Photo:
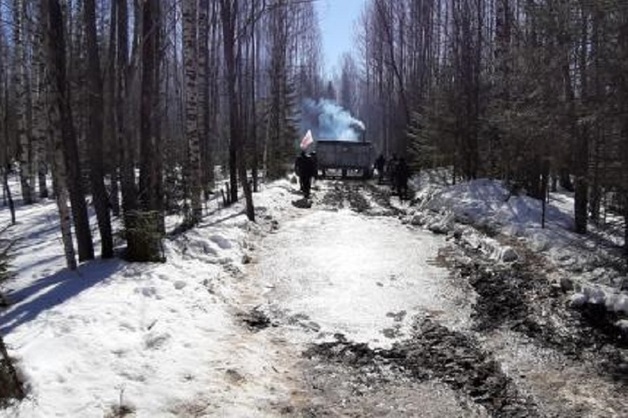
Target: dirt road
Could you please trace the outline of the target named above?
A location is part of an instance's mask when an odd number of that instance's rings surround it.
[[[523,248],[517,265],[496,265],[454,241],[400,221],[408,206],[393,204],[386,189],[371,184],[327,181],[319,183],[311,209],[299,209],[297,194],[293,194],[294,205],[275,221],[275,230],[260,241],[248,271],[235,286],[241,305],[237,313],[248,332],[241,345],[253,344],[269,366],[251,374],[234,372],[234,378],[256,403],[260,416],[404,417],[503,416],[628,416],[625,382],[603,367],[605,355],[596,356],[595,344],[579,351],[578,343],[592,342],[573,330],[580,324],[565,311],[542,272],[528,266]]]

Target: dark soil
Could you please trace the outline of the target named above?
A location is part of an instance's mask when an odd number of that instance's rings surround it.
[[[250,331],[255,332],[262,330],[268,327],[273,325],[273,324],[267,314],[260,310],[257,307],[248,312],[242,312],[237,315],[239,319]]]
[[[319,344],[311,347],[304,353],[305,357],[341,364],[359,369],[361,375],[381,374],[382,369],[393,372],[400,379],[411,378],[417,381],[437,380],[443,382],[453,390],[485,408],[490,415],[502,417],[536,417],[541,415],[532,399],[519,391],[513,381],[503,373],[497,361],[489,354],[482,351],[478,343],[468,336],[448,329],[429,319],[424,319],[415,326],[413,336],[409,339],[397,344],[391,350],[377,349],[373,350],[366,345],[349,342],[341,337],[335,342]]]
[[[598,365],[604,374],[609,374],[616,379],[628,382],[628,365],[626,361],[627,338],[613,325],[617,319],[615,314],[606,311],[604,305],[587,305],[580,311],[568,308],[560,287],[552,284],[547,275],[552,268],[539,256],[521,246],[517,248],[520,258],[515,264],[501,264],[489,259],[477,249],[470,248],[460,243],[444,252],[441,261],[451,269],[455,278],[467,280],[478,294],[474,309],[475,329],[480,332],[506,327],[529,337],[541,345],[554,349],[575,360],[587,359]]]
[[[390,216],[398,216],[404,213],[390,203],[391,193],[388,188],[375,185],[373,182],[329,181],[330,187],[325,193],[322,199],[324,205],[334,209],[343,209],[347,203],[349,208],[358,213],[370,215],[374,208],[367,198],[368,195],[383,211],[375,212],[379,215]]]

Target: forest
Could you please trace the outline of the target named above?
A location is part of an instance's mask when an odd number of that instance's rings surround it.
[[[337,74],[325,74],[315,1],[307,0],[84,0],[0,1],[0,160],[6,204],[15,209],[7,177],[19,174],[23,205],[54,197],[57,204],[66,259],[69,269],[96,256],[87,206],[95,209],[103,259],[115,256],[113,217],[122,219],[127,259],[134,261],[162,261],[161,241],[165,236],[165,216],[175,214],[183,215],[183,230],[199,223],[206,199],[220,197],[226,206],[244,198],[248,220],[255,220],[254,194],[261,181],[282,178],[291,168],[301,135],[300,114],[304,100],[325,98],[334,101],[366,123],[366,140],[374,142],[381,153],[406,155],[415,171],[437,167],[451,167],[451,182],[487,177],[505,180],[513,190],[543,200],[557,186],[575,192],[575,230],[585,235],[588,223],[601,223],[609,212],[623,216],[624,237],[628,237],[628,3],[618,0],[368,0],[356,25],[355,52],[344,55]],[[228,180],[217,184],[217,174]]]

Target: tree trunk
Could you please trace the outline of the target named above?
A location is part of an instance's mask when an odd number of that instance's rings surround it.
[[[208,77],[209,71],[209,6],[209,0],[200,0],[199,4],[198,19],[198,84],[198,127],[200,147],[200,166],[201,188],[206,199],[209,196],[210,188],[209,172],[214,169],[211,165],[209,138],[210,126],[209,89]]]
[[[256,33],[255,15],[257,12],[257,0],[255,0],[251,9],[251,16],[252,26],[251,30],[252,36],[251,67],[250,87],[251,113],[251,132],[250,137],[252,153],[252,168],[253,192],[258,192],[258,166],[257,123],[256,87],[256,66],[258,59],[259,61],[258,52],[259,48],[257,47],[258,37]]]
[[[47,86],[46,79],[46,68],[43,33],[41,29],[34,29],[34,48],[33,59],[34,75],[32,97],[33,127],[32,131],[33,151],[33,164],[36,168],[37,179],[39,187],[39,197],[42,199],[48,198],[49,194],[46,182],[46,175],[47,171],[46,162],[48,159],[48,139],[46,133],[46,124],[47,120],[46,111]]]
[[[107,113],[106,122],[108,135],[105,143],[109,143],[109,156],[110,160],[107,169],[110,178],[111,188],[109,194],[109,202],[113,216],[120,216],[121,209],[119,195],[119,187],[120,145],[118,131],[116,91],[116,86],[118,82],[116,76],[116,52],[118,25],[117,18],[118,12],[117,8],[118,6],[117,1],[111,1],[110,20],[109,46],[107,62],[106,90],[107,100],[106,109]]]
[[[97,39],[96,19],[95,0],[85,0],[84,7],[84,21],[86,32],[86,40],[88,61],[87,66],[87,82],[89,111],[88,132],[88,143],[90,150],[90,176],[92,191],[92,195],[101,237],[101,258],[113,258],[113,241],[108,198],[104,182],[103,155],[103,84],[100,69],[100,62]]]
[[[139,194],[141,206],[141,210],[125,212],[125,226],[127,238],[127,258],[131,261],[164,261],[162,243],[163,231],[161,225],[161,204],[162,194],[160,189],[161,183],[158,178],[160,174],[158,134],[153,128],[155,113],[155,96],[157,92],[157,68],[158,64],[156,60],[159,34],[159,5],[155,2],[144,2],[142,6],[142,26],[141,30],[142,60],[141,102],[140,117],[140,180]]]
[[[60,56],[57,42],[60,31],[64,29],[59,24],[60,13],[58,0],[43,0],[40,4],[42,22],[45,26],[45,32],[46,51],[50,80],[51,99],[48,104],[49,134],[52,139],[54,152],[52,170],[54,194],[59,212],[62,240],[67,265],[69,269],[73,270],[77,267],[71,230],[71,216],[70,209],[67,204],[68,198],[66,162],[63,145],[63,134],[61,124],[61,103],[63,99],[62,92],[58,89],[66,87],[58,80],[62,77],[57,73],[62,70],[59,61],[65,59],[64,55]]]
[[[68,93],[65,60],[65,44],[64,23],[59,0],[50,0],[49,9],[51,36],[56,41],[52,43],[52,51],[54,62],[54,69],[55,77],[52,81],[56,90],[55,94],[60,115],[63,151],[68,177],[68,184],[74,225],[77,237],[79,261],[94,259],[93,245],[83,185],[76,134],[74,127],[70,105],[70,98]]]
[[[223,42],[224,52],[227,74],[227,89],[229,108],[229,130],[231,139],[229,151],[230,155],[230,164],[235,164],[236,160],[240,160],[237,167],[234,165],[230,167],[231,173],[232,201],[237,201],[237,178],[234,172],[236,168],[238,169],[245,196],[246,204],[246,212],[249,220],[254,221],[255,219],[253,202],[251,190],[246,174],[246,164],[243,152],[244,146],[244,141],[242,137],[242,131],[239,126],[239,109],[238,98],[236,90],[237,77],[236,58],[236,27],[237,11],[235,5],[229,0],[221,0],[221,10],[223,29]]]
[[[117,13],[116,22],[118,30],[117,43],[116,68],[115,109],[116,131],[120,153],[119,158],[121,166],[120,173],[122,200],[123,213],[131,212],[137,209],[137,190],[135,177],[134,144],[129,111],[131,107],[129,103],[129,86],[131,82],[131,72],[129,66],[129,58],[128,7],[127,0],[114,0],[117,5]]]
[[[230,136],[228,152],[230,183],[230,191],[229,202],[232,203],[236,202],[238,197],[237,184],[237,150],[238,146],[237,142],[238,138],[236,117],[238,109],[235,93],[236,78],[235,49],[235,29],[236,15],[235,6],[231,0],[221,0],[221,12],[223,32],[223,49],[227,74],[227,91],[229,107],[229,114]]]
[[[31,140],[28,128],[28,118],[27,75],[26,70],[28,66],[26,58],[25,13],[25,7],[24,0],[14,0],[14,14],[15,20],[14,29],[14,40],[16,52],[15,73],[14,79],[17,108],[17,133],[19,148],[20,178],[22,192],[23,204],[28,205],[33,203],[33,197],[31,179],[32,175],[31,154]]]
[[[10,169],[9,165],[6,165],[4,169],[2,170],[3,174],[3,183],[4,193],[8,202],[9,207],[11,216],[11,224],[14,225],[16,224],[15,210],[14,203],[8,180],[9,173]]]
[[[183,24],[183,47],[185,82],[185,96],[186,132],[188,147],[188,166],[191,206],[191,221],[194,225],[202,219],[202,213],[201,196],[202,192],[201,181],[201,157],[199,142],[199,105],[198,100],[197,73],[198,66],[197,59],[198,50],[197,21],[197,0],[184,0],[182,4]]]

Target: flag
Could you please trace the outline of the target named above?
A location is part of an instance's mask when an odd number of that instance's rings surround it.
[[[305,151],[314,141],[312,134],[310,130],[309,129],[301,141],[300,146],[301,150]]]

